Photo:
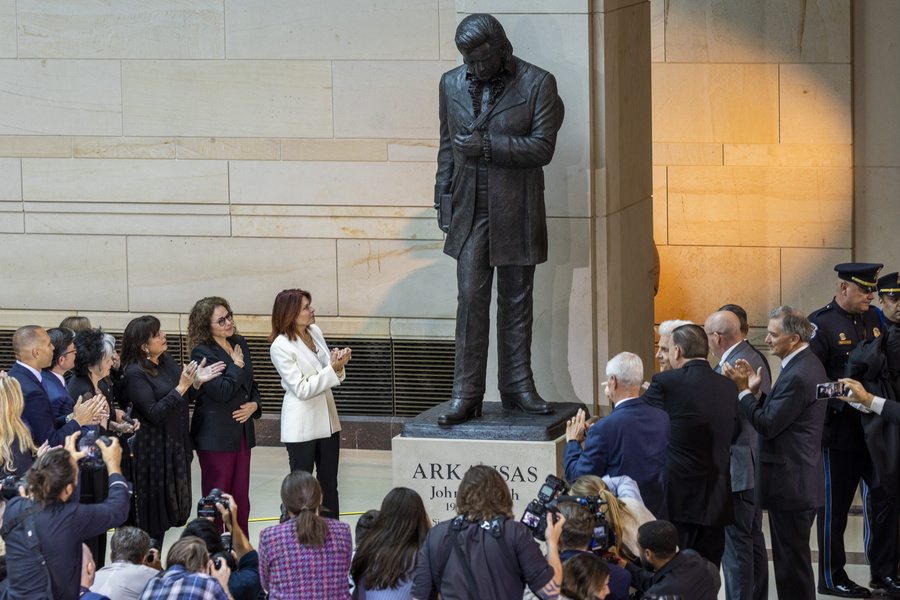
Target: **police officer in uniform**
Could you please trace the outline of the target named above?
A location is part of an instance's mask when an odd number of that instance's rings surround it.
[[[817,511],[817,527],[819,551],[819,593],[839,597],[862,598],[870,596],[870,590],[850,580],[844,569],[846,561],[844,539],[849,509],[861,479],[871,486],[874,475],[872,461],[865,440],[859,411],[833,397],[828,402],[823,438],[823,447],[826,483],[826,505]],[[839,278],[837,293],[832,302],[808,316],[817,329],[809,346],[822,362],[830,381],[843,377],[848,355],[860,342],[880,337],[884,326],[878,312],[872,305],[877,287],[878,273],[884,265],[868,263],[845,263],[834,266]],[[897,535],[896,527],[891,531],[871,527],[868,549],[872,575],[871,586],[892,594],[900,592],[896,572],[888,572],[895,557],[879,556],[878,549],[892,545],[883,543],[883,535]],[[887,497],[872,488],[868,517],[871,523],[879,520],[879,511],[884,511]]]

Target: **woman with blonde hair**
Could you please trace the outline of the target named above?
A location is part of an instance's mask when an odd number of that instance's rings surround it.
[[[32,440],[31,432],[22,419],[22,414],[24,407],[24,400],[20,384],[16,379],[3,375],[0,379],[0,469],[3,475],[24,475],[33,463],[34,455],[37,450]]]
[[[571,485],[570,494],[574,496],[596,496],[607,503],[606,515],[611,528],[615,532],[620,555],[634,562],[640,552],[637,540],[637,530],[644,523],[656,519],[644,504],[637,485],[629,476],[607,477],[602,478],[594,475],[586,475],[575,480]]]

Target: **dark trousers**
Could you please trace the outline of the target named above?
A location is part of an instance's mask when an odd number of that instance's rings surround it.
[[[778,600],[816,600],[816,591],[811,562],[809,539],[813,520],[816,515],[815,509],[788,511],[768,509],[770,536],[772,541],[774,573]]]
[[[896,576],[898,543],[898,516],[896,500],[892,500],[879,488],[871,487],[874,481],[874,470],[867,450],[858,452],[847,452],[824,447],[826,503],[817,513],[817,531],[819,550],[819,586],[833,587],[849,580],[844,568],[846,561],[844,538],[850,508],[861,479],[870,486],[870,491],[864,499],[868,537],[866,548],[872,577]]]
[[[671,521],[677,530],[678,538],[678,545],[681,550],[692,549],[712,563],[717,567],[721,566],[725,545],[725,526],[707,526],[676,521]]]
[[[762,513],[754,501],[754,489],[733,493],[733,500],[735,523],[725,527],[725,548],[722,560],[726,596],[727,600],[765,600],[768,596],[768,558],[764,537],[761,529],[762,521]]]
[[[247,535],[250,506],[249,490],[250,478],[250,465],[251,455],[250,450],[246,446],[246,440],[242,437],[240,450],[236,452],[229,452],[202,450],[196,451],[201,470],[201,491],[204,497],[209,494],[213,488],[217,488],[233,496],[238,507],[237,520],[240,527]],[[217,527],[222,524],[218,517],[216,521]]]
[[[327,438],[322,438],[305,442],[285,443],[289,457],[289,463],[291,472],[298,470],[313,473],[315,468],[315,475],[321,486],[323,495],[323,516],[338,519],[339,515],[339,496],[337,487],[340,446],[340,431]]]
[[[456,326],[456,353],[453,397],[468,399],[482,398],[485,392],[485,384],[489,338],[491,293],[494,269],[490,264],[490,240],[486,173],[478,171],[476,203],[472,229],[462,248],[457,260],[458,304]],[[531,355],[533,311],[534,265],[497,266],[497,296],[498,383],[500,392],[525,392],[534,390]]]

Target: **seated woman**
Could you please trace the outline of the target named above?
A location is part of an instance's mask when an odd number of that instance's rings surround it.
[[[372,528],[359,545],[351,565],[350,574],[355,584],[353,598],[361,600],[411,600],[412,576],[416,566],[418,554],[431,527],[428,516],[421,498],[416,491],[403,487],[399,487],[391,490],[385,497]]]
[[[85,505],[74,499],[78,475],[78,462],[86,453],[75,449],[80,431],[66,438],[66,447],[52,449],[38,458],[26,475],[29,498],[19,497],[9,501],[4,521],[9,586],[8,593],[10,599],[43,598],[73,599],[78,597],[82,562],[82,540],[98,535],[123,523],[128,515],[131,488],[119,469],[121,449],[115,438],[108,447],[103,441],[96,442],[109,474],[108,498],[101,504]],[[35,539],[41,546],[35,549]]]
[[[349,525],[337,520],[324,518],[319,515],[322,498],[322,490],[316,478],[304,471],[295,471],[284,478],[281,489],[281,500],[289,519],[283,523],[265,529],[261,532],[258,550],[261,586],[273,597],[282,600],[350,600],[347,574],[350,568],[352,542]]]
[[[571,485],[570,494],[576,496],[597,496],[608,503],[606,515],[612,529],[616,535],[619,553],[622,557],[634,562],[638,556],[639,548],[637,544],[637,529],[644,523],[655,520],[654,516],[644,505],[637,485],[634,480],[626,476],[611,477],[607,476],[601,478],[594,475],[587,475],[578,478]]]
[[[609,594],[609,567],[606,562],[596,555],[588,553],[581,553],[563,562],[563,577],[559,600],[604,600]]]

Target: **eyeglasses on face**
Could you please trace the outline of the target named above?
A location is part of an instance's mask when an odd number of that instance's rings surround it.
[[[214,321],[218,325],[223,328],[227,322],[233,322],[233,312],[229,311],[226,315]]]

